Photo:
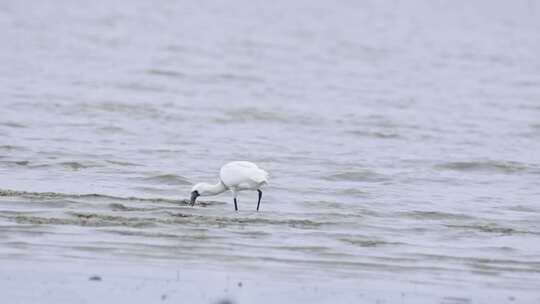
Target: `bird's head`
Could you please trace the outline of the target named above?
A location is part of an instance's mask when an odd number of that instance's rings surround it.
[[[197,197],[207,195],[208,188],[208,184],[204,183],[198,183],[192,187],[191,194],[191,199],[190,203],[192,207],[195,204]]]

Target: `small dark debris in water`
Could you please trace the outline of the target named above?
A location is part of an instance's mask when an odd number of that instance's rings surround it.
[[[508,299],[510,301],[514,301],[515,299],[515,297],[511,296],[509,296]]]
[[[196,203],[202,207],[209,207],[207,206],[211,205],[211,203],[205,202],[199,201],[201,202],[198,202]],[[186,204],[186,205],[190,202],[188,202],[184,204]]]
[[[162,294],[161,297],[162,302],[163,301],[167,299],[169,297],[165,294]]]
[[[84,169],[89,167],[78,162],[63,162],[59,164],[68,167],[69,167],[75,170],[80,169]]]
[[[234,304],[234,302],[232,300],[228,299],[220,299],[222,300],[218,300],[215,304]]]
[[[239,286],[240,288],[244,285],[243,284],[242,282],[238,282],[237,286],[238,284],[238,288]]]
[[[177,217],[188,218],[186,217],[191,217],[194,215],[179,213],[173,213],[170,215]]]
[[[99,276],[92,276],[88,278],[90,279],[88,280],[95,281],[100,281],[103,279]]]

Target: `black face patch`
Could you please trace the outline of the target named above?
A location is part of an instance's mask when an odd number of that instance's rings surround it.
[[[200,196],[199,192],[196,190],[192,192],[191,195],[190,205],[193,206],[195,204],[196,200],[197,197]]]

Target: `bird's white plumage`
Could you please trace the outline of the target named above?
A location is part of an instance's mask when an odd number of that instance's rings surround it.
[[[258,190],[263,184],[268,183],[268,173],[253,163],[245,161],[234,161],[223,166],[220,171],[220,178],[226,187],[234,191],[249,190]]]
[[[262,196],[262,192],[260,189],[263,185],[268,183],[268,173],[250,162],[244,161],[233,161],[223,166],[220,171],[220,179],[217,184],[199,183],[192,187],[191,198],[190,202],[193,207],[198,196],[209,196],[219,194],[229,190],[232,192],[236,211],[238,210],[237,203],[237,196],[239,191],[250,190],[258,192],[257,212],[259,208]]]

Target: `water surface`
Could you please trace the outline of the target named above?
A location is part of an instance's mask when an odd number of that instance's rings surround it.
[[[0,263],[29,259],[133,261],[141,264],[190,265],[201,269],[297,276],[405,282],[451,290],[464,285],[485,290],[505,289],[520,293],[534,293],[540,284],[540,20],[540,8],[534,1],[412,1],[295,1],[178,2],[98,1],[74,3],[69,1],[5,1],[0,6],[0,105]],[[250,160],[271,173],[271,185],[265,189],[260,213],[255,212],[257,193],[244,192],[239,199],[240,213],[235,213],[229,193],[212,198],[191,209],[186,203],[193,182],[215,182],[220,166],[230,160]]]

